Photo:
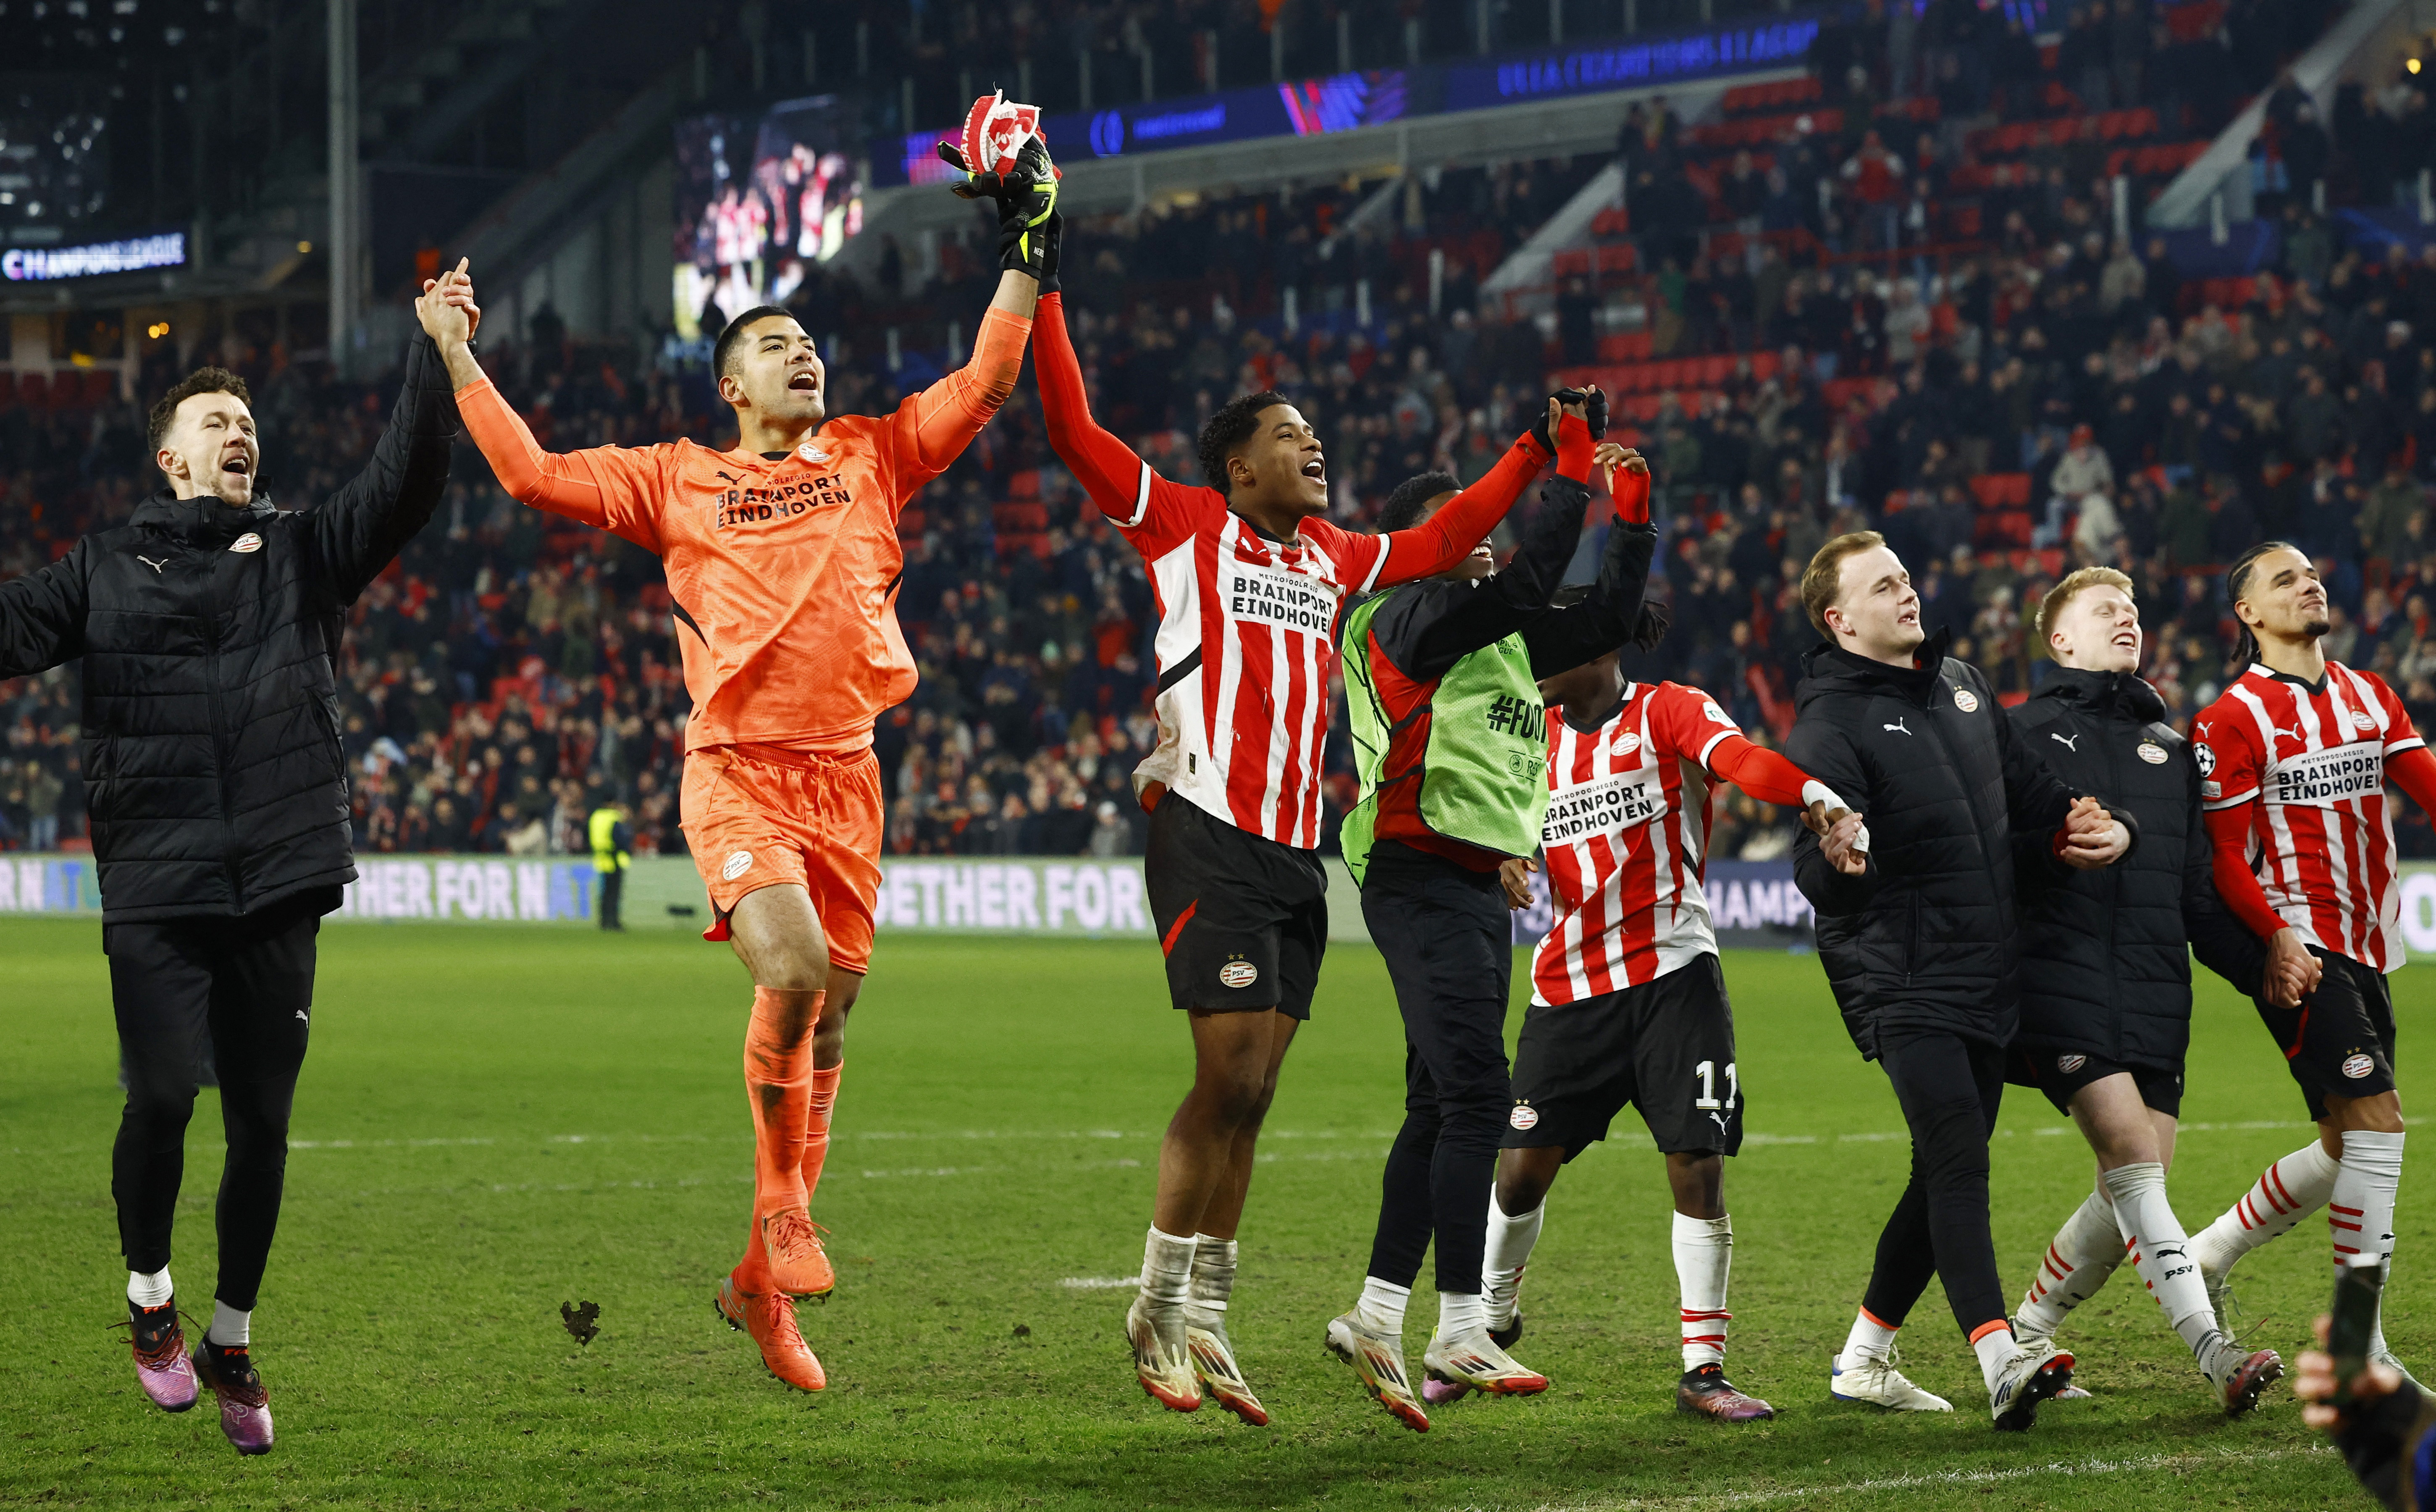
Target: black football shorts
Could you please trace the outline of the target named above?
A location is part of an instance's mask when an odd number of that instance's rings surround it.
[[[1565,1004],[1532,1003],[1526,1012],[1518,1045],[1505,1149],[1563,1147],[1568,1161],[1606,1136],[1611,1121],[1627,1104],[1636,1105],[1661,1151],[1736,1154],[1742,1138],[1744,1101],[1738,1076],[1731,1010],[1716,955],[1705,953],[1687,965],[1644,983]]]
[[[1307,1021],[1328,935],[1327,876],[1316,854],[1247,833],[1171,791],[1161,795],[1151,816],[1144,866],[1146,890],[1162,951],[1174,1009],[1205,1012],[1278,1011]]]
[[[2257,999],[2257,1010],[2303,1092],[2311,1121],[2325,1121],[2327,1097],[2362,1098],[2394,1090],[2395,1029],[2389,983],[2382,972],[2342,955],[2312,947],[2323,965],[2319,987],[2298,1009],[2276,1008]]]

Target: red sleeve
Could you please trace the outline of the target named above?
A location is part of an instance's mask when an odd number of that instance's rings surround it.
[[[2247,716],[2227,698],[2201,715],[2193,725],[2193,756],[2201,779],[2201,793],[2204,809],[2236,808],[2257,797],[2262,778],[2263,760],[2256,738],[2247,721]]]
[[[2241,923],[2264,941],[2288,926],[2270,904],[2248,858],[2254,797],[2236,806],[2208,808],[2205,816],[2213,847],[2213,873],[2219,896]]]
[[[1757,745],[1739,734],[1731,734],[1715,743],[1706,766],[1712,773],[1766,803],[1805,808],[1804,788],[1814,780],[1782,755]],[[1851,807],[1839,800],[1829,807]],[[1829,791],[1821,784],[1822,796]]]
[[[1613,506],[1616,519],[1622,523],[1645,524],[1650,520],[1650,500],[1652,475],[1646,472],[1635,473],[1626,468],[1615,472],[1612,489]]]
[[[2436,754],[2431,754],[2423,742],[2386,761],[2385,772],[2388,781],[2400,788],[2426,813],[2436,817]]]
[[[1174,533],[1191,496],[1213,491],[1190,489],[1160,477],[1126,444],[1092,420],[1082,371],[1063,319],[1062,293],[1053,292],[1039,300],[1034,316],[1032,350],[1049,443],[1094,504],[1146,557],[1157,555],[1160,543]]]
[[[1519,438],[1489,472],[1416,527],[1379,537],[1381,551],[1361,587],[1366,591],[1432,577],[1457,564],[1489,534],[1549,460],[1535,439],[1526,434]],[[1567,415],[1560,426],[1559,462],[1567,477],[1586,482],[1593,449],[1584,422]]]
[[[1741,729],[1709,694],[1697,688],[1667,682],[1653,687],[1647,705],[1650,729],[1664,750],[1683,759],[1689,759],[1720,775],[1727,775],[1721,768],[1712,765],[1712,757],[1726,741],[1743,739]]]

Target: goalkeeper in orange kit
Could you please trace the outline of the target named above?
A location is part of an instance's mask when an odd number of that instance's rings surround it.
[[[720,1315],[752,1335],[771,1371],[792,1386],[817,1391],[826,1377],[796,1327],[792,1298],[826,1295],[836,1276],[807,1209],[826,1154],[848,1013],[868,970],[885,814],[872,734],[877,714],[910,696],[916,675],[893,608],[903,562],[895,528],[907,500],[951,463],[1014,390],[1028,338],[1055,175],[1036,136],[1004,168],[968,177],[958,192],[997,202],[1003,273],[966,365],[881,417],[826,415],[824,367],[811,339],[786,310],[764,305],[736,317],[716,341],[713,375],[741,432],[731,452],[689,443],[547,454],[485,377],[463,340],[443,348],[463,422],[508,492],[522,502],[615,532],[663,558],[690,701],[681,807],[683,826],[715,912],[707,938],[728,940],[756,983],[743,1063],[757,1144],[753,1220],[743,1259],[718,1288]]]

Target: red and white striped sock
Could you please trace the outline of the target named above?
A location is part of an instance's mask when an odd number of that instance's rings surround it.
[[[1694,1218],[1678,1211],[1672,1214],[1672,1250],[1679,1288],[1682,1362],[1686,1371],[1723,1362],[1731,1314],[1726,1309],[1732,1243],[1731,1217],[1722,1215],[1713,1221]]]
[[[2099,1292],[2125,1256],[2113,1199],[2101,1185],[2062,1225],[2041,1258],[2013,1322],[2021,1339],[2051,1338],[2070,1311]]]
[[[2203,1267],[2223,1274],[2250,1251],[2288,1231],[2333,1196],[2339,1165],[2315,1140],[2271,1163],[2239,1201],[2191,1240],[2190,1253]]]
[[[2393,1217],[2406,1135],[2353,1130],[2342,1133],[2343,1152],[2328,1209],[2334,1261],[2340,1267],[2360,1255],[2375,1256],[2390,1265],[2394,1240]],[[2380,1316],[2369,1347],[2372,1359],[2386,1352]]]

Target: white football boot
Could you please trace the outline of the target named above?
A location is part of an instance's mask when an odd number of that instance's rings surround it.
[[[1836,1399],[1868,1403],[1897,1411],[1917,1412],[1952,1412],[1952,1403],[1913,1384],[1896,1367],[1896,1355],[1892,1349],[1882,1356],[1858,1351],[1849,1359],[1840,1354],[1831,1359],[1831,1395]]]
[[[1503,1349],[1485,1327],[1451,1338],[1434,1335],[1424,1352],[1425,1378],[1422,1388],[1423,1400],[1433,1405],[1454,1401],[1470,1391],[1500,1396],[1528,1396],[1544,1391],[1549,1383],[1545,1377],[1520,1364]]]
[[[1412,1388],[1399,1337],[1366,1329],[1357,1309],[1334,1319],[1328,1325],[1324,1341],[1326,1349],[1355,1368],[1366,1391],[1393,1416],[1417,1432],[1428,1432],[1429,1421]]]
[[[1137,1366],[1138,1380],[1147,1394],[1169,1410],[1190,1413],[1200,1407],[1201,1396],[1186,1337],[1185,1310],[1182,1305],[1156,1306],[1138,1294],[1125,1318],[1126,1334]]]
[[[2050,1339],[2019,1344],[1999,1368],[1990,1394],[1993,1426],[1999,1431],[2021,1432],[2032,1427],[2038,1405],[2068,1387],[2076,1362],[2074,1355],[2058,1349]]]

